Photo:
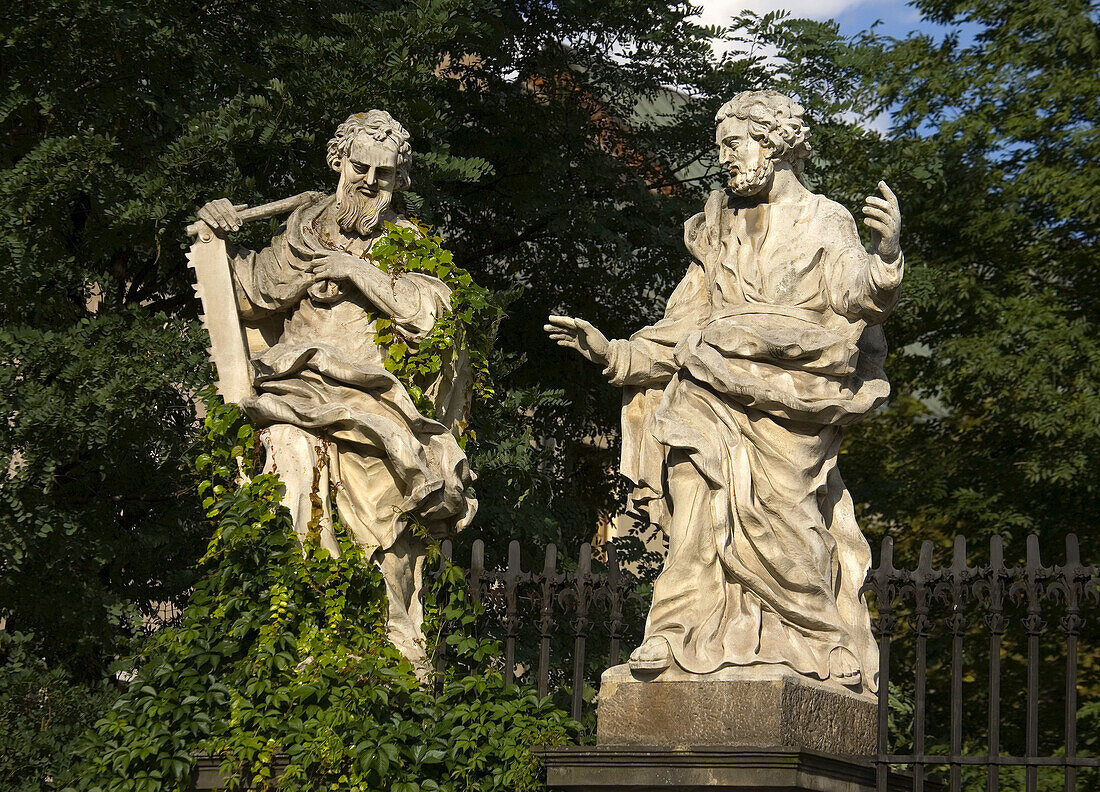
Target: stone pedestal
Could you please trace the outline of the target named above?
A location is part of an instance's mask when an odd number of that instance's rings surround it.
[[[547,787],[568,792],[876,792],[875,769],[870,761],[785,748],[740,748],[700,747],[692,749],[627,746],[570,747],[540,748],[538,753],[547,767]],[[890,772],[886,786],[887,792],[911,792],[913,779]],[[943,790],[941,784],[926,782],[928,792]]]
[[[548,786],[576,792],[872,792],[875,788],[875,769],[870,760],[876,742],[877,702],[873,695],[805,678],[781,666],[735,667],[704,675],[687,674],[677,667],[649,676],[632,673],[625,664],[604,671],[598,698],[597,747],[547,748],[540,752],[546,764]],[[905,780],[893,773],[887,789],[903,789]]]
[[[598,745],[666,747],[709,746],[772,748],[818,751],[824,754],[866,756],[875,752],[877,705],[874,695],[854,692],[839,685],[810,680],[780,666],[731,667],[706,675],[690,675],[674,667],[649,678],[631,672],[625,664],[604,671],[598,698]]]

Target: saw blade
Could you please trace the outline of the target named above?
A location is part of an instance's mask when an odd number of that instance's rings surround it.
[[[240,317],[228,261],[225,240],[203,223],[187,256],[190,267],[195,270],[196,277],[195,292],[201,301],[204,313],[200,317],[209,334],[211,341],[210,353],[218,374],[217,391],[227,403],[238,403],[244,398],[253,394],[252,371],[246,336]]]

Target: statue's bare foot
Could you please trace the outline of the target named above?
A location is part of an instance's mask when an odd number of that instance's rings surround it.
[[[859,662],[852,652],[844,647],[836,647],[831,653],[829,658],[830,676],[845,685],[853,686],[861,683],[862,677]]]
[[[663,637],[655,636],[647,640],[630,655],[629,664],[631,670],[640,671],[658,671],[666,669],[671,665],[673,658],[670,645]]]

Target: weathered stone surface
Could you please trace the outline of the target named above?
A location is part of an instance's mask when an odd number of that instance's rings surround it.
[[[751,792],[872,792],[875,788],[875,770],[870,761],[840,758],[794,749],[706,748],[684,749],[600,746],[551,748],[540,749],[539,753],[545,763],[548,787],[576,792]],[[887,787],[890,792],[912,790],[912,779],[891,772]],[[942,789],[940,784],[929,782],[925,785],[929,791]]]
[[[197,237],[190,258],[196,271],[222,397],[237,404],[258,429],[266,454],[265,472],[278,474],[284,485],[283,502],[303,543],[315,531],[317,542],[335,556],[341,552],[333,528],[333,508],[365,556],[380,565],[388,597],[387,634],[423,677],[428,674],[421,599],[426,542],[409,527],[410,515],[435,538],[460,530],[472,520],[477,506],[469,488],[474,478],[455,434],[466,417],[472,380],[467,356],[457,355],[418,386],[433,403],[435,418],[423,415],[403,383],[385,367],[392,344],[417,345],[450,310],[450,289],[441,279],[423,272],[385,272],[370,256],[389,223],[411,229],[417,227],[397,211],[394,198],[410,186],[411,146],[409,133],[386,111],[374,110],[349,116],[329,142],[326,161],[339,178],[334,195],[305,195],[250,210],[222,197],[203,206],[188,231]],[[226,241],[245,221],[292,211],[269,246],[253,252]],[[395,341],[377,333],[383,318]]]
[[[877,704],[873,696],[854,694],[837,685],[814,681],[781,667],[732,667],[707,675],[691,675],[673,668],[651,679],[630,671],[627,664],[613,667],[603,674],[598,699],[597,741],[601,745],[680,746],[740,746],[762,748],[806,749],[832,754],[869,755],[875,750]]]
[[[667,534],[669,545],[662,572],[656,580],[643,643],[629,657],[635,670],[661,670],[673,664],[701,676],[728,666],[784,665],[803,675],[876,689],[878,656],[867,607],[858,593],[872,558],[838,468],[843,427],[860,419],[888,398],[883,324],[896,304],[905,269],[900,244],[901,216],[897,198],[883,181],[860,209],[871,232],[871,252],[865,249],[849,209],[809,190],[801,175],[811,148],[802,106],[775,91],[745,91],[718,110],[715,143],[729,179],[685,225],[685,245],[695,260],[666,303],[664,318],[624,339],[608,339],[589,322],[575,317],[550,315],[545,329],[552,340],[602,367],[611,384],[623,388],[621,472],[636,485],[633,506]]]

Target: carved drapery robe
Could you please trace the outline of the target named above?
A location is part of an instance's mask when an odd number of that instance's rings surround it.
[[[446,366],[435,383],[424,383],[446,425],[419,413],[404,386],[383,366],[385,352],[375,341],[375,318],[382,314],[370,297],[350,283],[316,282],[310,270],[311,263],[334,252],[318,238],[312,224],[333,202],[333,197],[297,209],[288,219],[284,228],[263,251],[231,251],[230,260],[242,319],[276,318],[274,329],[268,332],[272,346],[253,359],[256,394],[240,402],[245,414],[260,427],[289,423],[326,439],[335,451],[330,456],[339,516],[368,558],[394,546],[404,528],[405,514],[412,513],[435,535],[461,530],[473,517],[477,504],[468,490],[473,478],[465,456],[451,430],[454,417],[462,413],[468,396],[468,381]],[[413,341],[425,336],[449,305],[449,288],[438,279],[421,273],[403,273],[403,281],[416,287],[393,319],[398,330]]]
[[[678,664],[692,673],[707,673],[727,665],[783,663],[808,676],[828,679],[830,654],[838,647],[848,648],[860,664],[864,684],[874,690],[878,657],[866,606],[857,594],[870,562],[870,548],[855,522],[852,503],[836,465],[842,428],[885,401],[890,389],[882,369],[887,347],[880,325],[896,302],[903,269],[901,258],[889,265],[864,251],[852,216],[841,206],[817,194],[792,204],[756,204],[715,191],[704,211],[685,223],[685,242],[696,260],[667,303],[665,318],[625,340],[611,341],[606,375],[624,390],[622,472],[637,484],[636,499],[669,534],[670,551],[656,585],[645,637],[665,637]]]

